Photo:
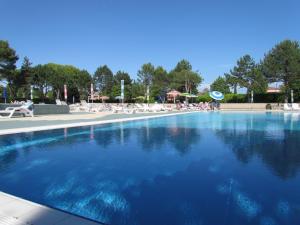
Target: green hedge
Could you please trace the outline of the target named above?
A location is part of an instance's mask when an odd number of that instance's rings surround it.
[[[265,93],[267,94],[255,94],[254,97],[254,102],[259,103],[283,103],[285,98],[285,97],[284,93],[267,93],[269,94]]]
[[[225,96],[223,100],[220,102],[225,103],[243,103],[247,102],[247,96],[244,94],[225,94]],[[212,98],[208,95],[210,94],[203,94],[198,97],[196,101],[199,102],[208,102],[212,101]]]
[[[254,97],[254,103],[283,103],[285,98],[285,97],[284,93],[266,93],[264,94],[254,94],[253,99]],[[246,103],[250,101],[250,97],[246,94],[225,94],[225,96],[221,103]],[[208,95],[210,94],[204,94],[199,96],[196,100],[196,102],[208,102],[212,101],[212,98]],[[300,100],[300,93],[296,92],[294,92],[294,102],[299,102]],[[289,102],[290,100],[290,95],[289,97]]]
[[[247,103],[248,101],[247,95],[243,94],[225,94],[225,96],[223,100],[220,102],[225,103]]]

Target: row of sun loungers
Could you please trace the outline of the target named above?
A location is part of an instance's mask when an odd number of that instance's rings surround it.
[[[186,104],[180,103],[175,105],[163,104],[138,104],[140,103],[134,104],[103,104],[105,103],[99,104],[89,104],[82,100],[81,104],[71,106],[71,111],[75,111],[80,112],[78,111],[91,112],[97,112],[108,111],[116,113],[134,113],[151,112],[174,111],[198,111],[219,110],[221,105],[208,103],[190,104]],[[283,111],[296,111],[300,112],[299,104],[296,103],[290,104],[287,103],[283,105]]]
[[[150,106],[147,104],[103,104],[90,104],[85,102],[81,102],[81,104],[77,104],[73,105],[70,106],[71,111],[76,112],[104,112],[123,113],[127,113],[132,114],[130,113],[145,112],[152,112],[169,111],[174,110],[170,107],[164,106],[159,104],[155,104]]]
[[[299,104],[295,103],[290,103],[292,104],[286,103],[284,105],[284,110],[287,111],[300,111],[300,109]]]
[[[132,104],[104,104],[106,103],[98,104],[88,103],[82,100],[80,104],[76,104],[70,105],[70,110],[73,112],[105,112],[122,113],[126,113],[130,114],[135,113],[158,112],[177,111],[200,110],[210,110],[211,108],[209,104],[208,103],[192,104],[179,104],[175,105],[163,104],[142,104],[138,103]]]
[[[76,104],[70,105],[70,112],[102,112],[125,113],[129,114],[138,113],[155,112],[178,111],[193,111],[218,110],[220,106],[207,103],[191,104],[178,104],[174,105],[154,104],[138,104],[140,103],[132,104],[104,104],[106,103],[98,104],[90,104],[83,100],[80,104]],[[27,101],[27,102],[20,106],[16,107],[8,107],[4,110],[0,110],[0,118],[10,118],[17,115],[34,117],[33,110],[33,104],[31,101]],[[296,111],[300,112],[299,104],[295,103],[290,104],[286,103],[283,106],[284,111]],[[64,101],[56,101],[57,105],[67,105]]]

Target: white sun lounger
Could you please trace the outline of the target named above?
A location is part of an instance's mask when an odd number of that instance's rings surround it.
[[[114,113],[123,112],[123,107],[121,106],[116,106],[112,105],[112,112]]]
[[[8,107],[4,110],[1,110],[0,113],[0,117],[3,118],[10,118],[16,113],[22,114],[24,116],[29,116],[33,117],[34,116],[33,111],[33,104],[32,102],[28,102],[23,105],[18,107]],[[1,114],[5,114],[5,116],[1,116]]]
[[[137,102],[134,106],[138,112],[145,112],[147,111],[143,108],[145,107],[140,104],[138,103]]]
[[[152,105],[152,107],[149,107],[149,111],[154,112],[156,112],[165,111],[163,107],[162,106],[162,105],[155,103],[157,104]]]
[[[286,103],[284,103],[284,111],[291,111],[292,110],[292,106],[291,108],[290,104]]]
[[[116,106],[112,105],[111,108],[112,108],[112,112],[115,113],[121,113],[132,114],[136,113],[136,109],[134,108],[130,108],[123,106]]]
[[[292,110],[299,111],[300,111],[300,109],[299,104],[295,103],[292,103],[292,107],[291,105]]]

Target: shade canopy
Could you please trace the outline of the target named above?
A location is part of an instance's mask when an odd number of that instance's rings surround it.
[[[209,96],[212,98],[216,100],[223,100],[224,98],[224,97],[223,93],[222,93],[218,91],[211,91],[213,92],[209,92]]]
[[[193,98],[198,97],[196,95],[188,93],[181,93],[180,96],[183,96],[189,98]]]
[[[107,96],[99,96],[99,101],[100,99],[103,103],[106,99],[107,100],[110,98]]]
[[[104,100],[108,100],[110,98],[107,96],[100,96],[99,99]]]
[[[146,98],[143,96],[138,96],[135,98],[134,99],[144,100]]]
[[[190,94],[186,92],[187,93],[181,93],[180,96],[189,97],[190,95]]]
[[[173,97],[175,97],[181,94],[181,92],[174,90],[171,91],[166,94]]]

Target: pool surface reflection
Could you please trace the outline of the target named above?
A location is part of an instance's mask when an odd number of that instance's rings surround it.
[[[300,224],[300,177],[299,173],[300,163],[300,115],[296,113],[257,113],[202,112],[190,114],[97,126],[81,127],[3,136],[0,137],[0,190],[26,199],[109,224],[151,225],[156,224],[169,225],[246,225],[250,224],[267,225],[293,225]]]

